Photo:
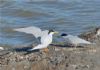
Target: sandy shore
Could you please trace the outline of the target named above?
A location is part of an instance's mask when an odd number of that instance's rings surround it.
[[[83,47],[79,47],[75,49],[75,48],[68,47],[54,46],[49,47],[49,52],[47,53],[45,53],[41,51],[37,52],[39,51],[32,52],[18,51],[0,51],[0,70],[100,70],[100,43],[99,45],[100,41],[99,38],[97,41],[95,38],[96,45],[90,45]],[[94,39],[90,39],[88,40],[92,40]]]

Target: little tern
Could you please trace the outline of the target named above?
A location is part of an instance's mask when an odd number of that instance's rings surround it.
[[[96,28],[96,37],[99,36],[100,36],[100,28]]]
[[[39,36],[40,38],[39,42],[40,40],[40,44],[39,44],[33,48],[28,51],[31,51],[40,49],[44,49],[47,50],[45,49],[49,50],[47,49],[48,45],[52,43],[53,35],[54,34],[58,32],[51,30],[41,30],[40,28],[33,26],[29,26],[31,27],[19,28],[13,30],[17,31],[22,32],[29,34],[33,34],[38,40]]]
[[[76,47],[78,46],[82,46],[86,44],[93,44],[90,42],[80,38],[77,36],[69,35],[65,33],[61,34],[61,36],[65,39],[66,43]]]
[[[86,40],[91,42],[95,42],[96,39],[100,38],[100,27],[98,27],[96,28],[91,30],[83,33],[77,36],[79,37]]]
[[[0,47],[0,50],[4,50],[4,48],[2,47]]]

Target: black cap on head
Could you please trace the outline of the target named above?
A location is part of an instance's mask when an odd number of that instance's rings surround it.
[[[62,32],[61,36],[67,36],[69,34],[63,33]]]
[[[48,34],[51,34],[49,33],[54,32],[54,30],[50,29],[52,30],[49,30]]]

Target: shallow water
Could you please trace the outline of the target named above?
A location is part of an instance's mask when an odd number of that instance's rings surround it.
[[[29,35],[22,33],[12,31],[13,28],[25,27],[30,26],[37,26],[43,29],[52,29],[56,30],[60,32],[65,32],[70,34],[77,35],[94,27],[99,26],[100,26],[100,0],[66,0],[46,0],[39,0],[41,1],[33,0],[3,0],[1,1],[0,2],[0,45],[3,46],[7,45],[8,46],[25,45],[29,45],[33,40],[31,35]]]

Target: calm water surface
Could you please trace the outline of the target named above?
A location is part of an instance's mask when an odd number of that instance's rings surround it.
[[[32,43],[34,39],[32,39],[32,35],[29,35],[22,33],[12,31],[13,28],[25,27],[30,26],[37,26],[43,29],[52,29],[56,30],[60,32],[65,32],[70,34],[77,35],[94,27],[99,26],[100,26],[100,0],[65,0],[47,1],[43,1],[29,0],[10,0],[6,1],[2,0],[1,2],[0,0],[0,46],[9,46],[24,45],[28,45]]]

